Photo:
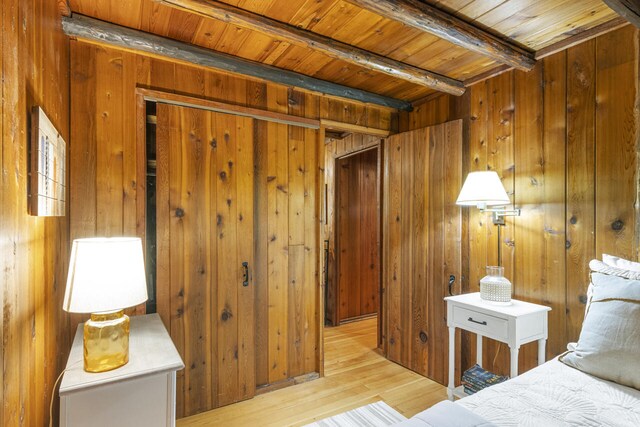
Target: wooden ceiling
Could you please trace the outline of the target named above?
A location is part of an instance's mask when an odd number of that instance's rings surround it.
[[[185,11],[154,0],[69,0],[73,12],[127,27],[171,38],[213,50],[260,62],[340,84],[399,99],[414,101],[433,93],[434,89],[334,58],[305,46],[259,32]],[[221,0],[220,2],[316,33],[406,64],[463,82],[484,74],[501,65],[494,60],[453,44],[438,37],[364,9],[347,0]],[[423,1],[533,53],[619,17],[600,0],[430,0]]]

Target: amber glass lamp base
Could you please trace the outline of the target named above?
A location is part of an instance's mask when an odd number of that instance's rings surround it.
[[[84,370],[88,372],[102,372],[112,370],[124,365],[128,362],[129,354],[129,334],[130,324],[129,317],[124,314],[123,310],[105,313],[95,313],[91,314],[91,319],[86,322],[84,326]]]

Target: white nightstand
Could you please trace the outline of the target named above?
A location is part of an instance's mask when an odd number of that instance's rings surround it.
[[[85,372],[83,368],[83,324],[79,324],[75,337],[60,388],[60,426],[90,426],[94,427],[109,426],[175,426],[176,371],[182,369],[184,365],[158,314],[130,317],[130,346],[129,363],[115,370],[99,373]]]
[[[548,314],[550,307],[530,303],[516,300],[511,300],[512,304],[504,306],[490,304],[481,299],[479,293],[472,293],[447,297],[443,298],[447,301],[447,325],[449,329],[449,365],[448,396],[450,400],[465,396],[462,386],[455,388],[455,327],[477,334],[477,364],[482,366],[482,337],[487,337],[507,344],[510,348],[510,376],[514,379],[518,374],[518,355],[520,346],[533,341],[538,341],[538,364],[545,363],[545,354],[546,340],[548,336]]]

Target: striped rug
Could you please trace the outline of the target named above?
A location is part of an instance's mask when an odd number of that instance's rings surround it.
[[[395,410],[382,401],[379,401],[368,405],[309,424],[304,427],[381,427],[390,426],[396,423],[406,420],[406,418]]]

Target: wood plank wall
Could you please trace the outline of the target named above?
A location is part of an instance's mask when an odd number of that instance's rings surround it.
[[[338,323],[350,319],[354,319],[377,313],[380,288],[380,260],[378,230],[380,219],[379,198],[378,161],[379,153],[377,147],[369,150],[338,160],[337,171],[337,187],[338,195],[337,206],[338,282],[339,305],[338,310]]]
[[[71,158],[71,237],[130,234],[140,233],[144,222],[144,203],[138,203],[144,195],[144,182],[138,182],[136,169],[145,165],[136,154],[136,112],[135,87],[139,86],[227,102],[317,119],[322,118],[388,130],[392,123],[391,111],[319,96],[240,77],[177,64],[136,54],[71,40],[72,141],[78,145]],[[324,149],[314,131],[286,125],[256,121],[255,180],[256,265],[253,273],[256,286],[256,380],[258,385],[273,384],[304,374],[320,371],[320,324],[317,320],[320,308],[319,269],[320,185],[324,162]]]
[[[66,280],[69,241],[68,236],[69,217],[47,218],[29,216],[27,209],[28,156],[30,109],[39,104],[69,143],[69,44],[60,27],[61,8],[64,2],[32,0],[3,0],[1,6],[2,26],[0,63],[2,70],[2,106],[0,163],[2,167],[0,177],[0,282],[2,286],[0,297],[0,340],[2,347],[0,354],[0,426],[43,426],[49,422],[49,404],[54,383],[65,364],[69,346],[67,318],[61,307]],[[54,414],[58,412],[56,402]]]
[[[338,325],[337,288],[337,257],[335,244],[336,240],[336,223],[335,206],[336,188],[335,171],[337,166],[338,158],[381,145],[381,137],[359,134],[352,134],[342,139],[326,138],[324,152],[324,180],[325,184],[324,193],[324,203],[322,215],[324,219],[323,240],[328,241],[328,266],[325,272],[327,276],[326,295],[326,315],[325,322],[331,325]]]
[[[638,199],[638,29],[627,26],[544,59],[529,73],[512,71],[472,86],[466,99],[442,96],[417,106],[413,112],[399,114],[399,129],[403,131],[459,118],[468,120],[470,134],[464,167],[468,170],[493,169],[497,171],[516,206],[522,208],[522,216],[508,219],[501,243],[506,274],[514,284],[514,297],[551,306],[547,358],[563,352],[567,342],[577,340],[581,326],[588,275],[588,261],[605,253],[637,259],[639,247],[638,210],[635,205]],[[475,209],[468,209],[468,246],[462,250],[468,271],[464,286],[465,291],[477,291],[485,266],[497,262],[497,244],[495,226]],[[508,373],[508,347],[485,343],[485,366],[498,373]],[[475,339],[463,333],[462,369],[467,369],[475,359]],[[520,370],[535,366],[536,346],[524,346],[520,356]]]

